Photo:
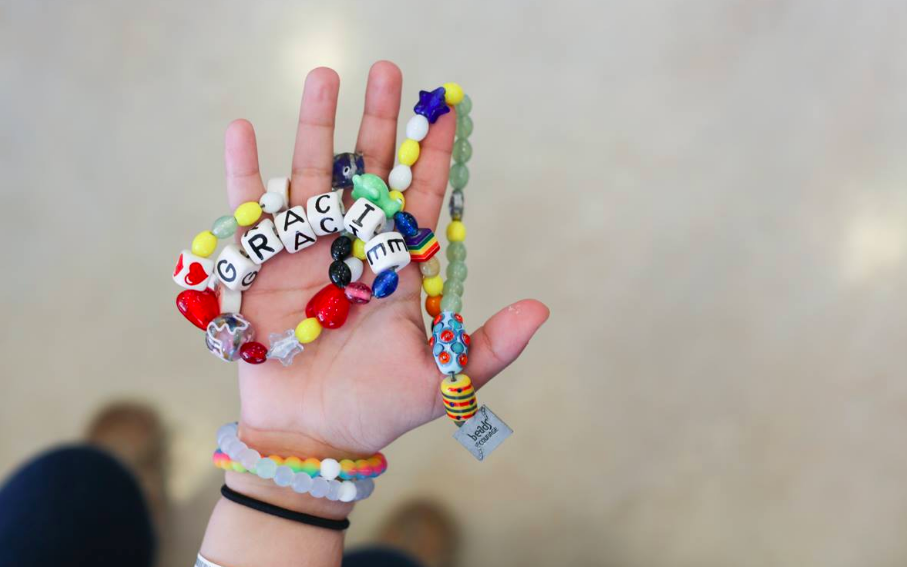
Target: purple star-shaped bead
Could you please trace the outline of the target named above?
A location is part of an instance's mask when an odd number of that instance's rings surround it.
[[[432,91],[419,91],[419,101],[414,108],[414,113],[424,115],[432,125],[442,115],[447,113],[451,110],[447,105],[445,99],[445,91],[444,87],[440,87]]]

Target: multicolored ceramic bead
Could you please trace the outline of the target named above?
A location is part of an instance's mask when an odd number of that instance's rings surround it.
[[[469,377],[464,374],[448,375],[442,382],[440,388],[443,401],[447,415],[456,422],[462,422],[474,416],[478,409],[476,393]]]
[[[432,230],[428,228],[419,228],[414,236],[406,237],[406,244],[411,258],[413,262],[425,262],[431,259],[436,253],[440,251],[440,246]]]
[[[433,321],[432,336],[429,341],[438,368],[444,374],[459,374],[468,361],[470,338],[464,331],[463,319],[460,314],[448,311],[442,311]]]

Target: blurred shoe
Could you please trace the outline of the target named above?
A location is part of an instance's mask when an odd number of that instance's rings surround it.
[[[100,410],[91,421],[86,433],[88,443],[106,450],[119,459],[135,476],[145,496],[153,519],[159,528],[166,510],[165,474],[167,462],[166,454],[166,436],[161,420],[155,411],[146,405],[132,402],[114,402]]]
[[[379,539],[382,544],[401,550],[415,558],[425,567],[454,567],[456,563],[456,553],[459,548],[460,530],[450,513],[437,503],[426,500],[415,500],[403,504],[388,517],[379,529]]]

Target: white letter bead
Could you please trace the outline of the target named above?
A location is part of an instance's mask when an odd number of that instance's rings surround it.
[[[232,290],[244,291],[251,286],[261,267],[253,262],[239,245],[232,243],[225,246],[219,255],[215,264],[215,273],[222,283],[228,288]]]
[[[282,196],[277,193],[271,192],[266,192],[260,198],[259,203],[263,211],[273,215],[284,209],[286,206],[286,202]]]
[[[426,117],[416,113],[408,122],[406,126],[406,137],[418,142],[422,141],[426,136],[429,130],[429,123]]]
[[[265,219],[260,222],[253,228],[247,231],[241,238],[242,245],[249,257],[257,264],[261,264],[274,256],[284,248],[282,243],[275,230],[274,223],[269,219]]]
[[[221,314],[226,313],[241,313],[242,297],[242,292],[238,290],[232,290],[224,285],[216,278],[210,278],[218,282],[214,291],[219,303],[219,311]]]
[[[314,244],[317,238],[302,206],[295,206],[279,214],[276,218],[277,232],[284,246],[289,253],[295,253]]]
[[[344,209],[342,201],[342,191],[330,192],[314,196],[308,199],[306,207],[308,218],[316,235],[319,236],[325,236],[339,232],[343,226]]]
[[[285,208],[289,202],[290,190],[290,178],[286,177],[280,177],[278,178],[272,178],[268,180],[267,187],[267,193],[274,193],[280,195],[283,199]]]
[[[386,221],[386,217],[384,212],[371,202],[364,198],[359,198],[350,208],[344,218],[344,226],[348,232],[352,233],[356,237],[367,242],[384,227]]]
[[[354,256],[350,255],[352,256],[347,257],[344,261],[350,269],[351,273],[351,282],[358,281],[361,277],[363,273],[364,266],[362,261]]]
[[[376,275],[388,269],[399,270],[410,263],[410,255],[404,239],[400,233],[394,232],[388,232],[376,236],[368,241],[365,246],[366,257],[371,269]]]
[[[179,285],[184,288],[195,290],[202,290],[206,288],[208,281],[214,270],[214,262],[207,258],[203,258],[195,255],[188,250],[183,250],[178,258],[173,275],[173,280]]]
[[[412,172],[409,166],[402,164],[397,164],[391,171],[389,175],[389,185],[391,189],[403,192],[407,190],[411,184],[412,180]]]

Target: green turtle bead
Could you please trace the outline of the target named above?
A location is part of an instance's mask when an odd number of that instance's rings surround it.
[[[467,278],[468,272],[466,264],[461,262],[452,262],[447,266],[446,273],[448,279],[454,279],[464,283]]]
[[[473,130],[473,123],[472,119],[468,116],[460,116],[457,120],[456,136],[460,138],[468,138],[471,134]]]
[[[464,292],[464,285],[461,281],[453,279],[449,279],[444,282],[442,295],[444,296],[451,295],[462,296]]]
[[[448,311],[458,313],[462,310],[462,300],[459,296],[453,295],[444,295],[442,298],[440,307],[441,311]]]
[[[238,227],[238,223],[236,219],[233,215],[227,215],[221,217],[214,221],[211,232],[219,239],[225,239],[234,235]]]
[[[462,138],[456,141],[454,145],[452,155],[455,163],[466,163],[471,159],[472,153],[472,146],[468,139]]]
[[[450,242],[447,247],[446,252],[447,259],[451,262],[464,262],[467,255],[466,245],[462,242],[458,242]]]

